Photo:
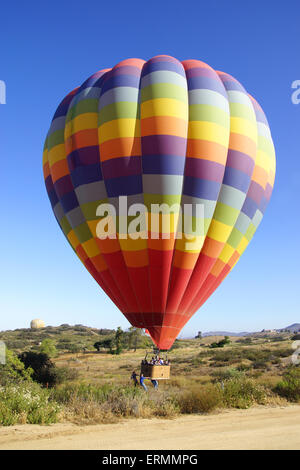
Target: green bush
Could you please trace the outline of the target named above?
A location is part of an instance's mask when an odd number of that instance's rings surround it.
[[[291,340],[295,341],[296,340],[300,340],[300,333],[296,333],[298,334],[293,335],[291,339]]]
[[[57,350],[54,341],[48,338],[47,339],[43,339],[43,340],[40,346],[40,352],[50,357],[55,357],[57,354]]]
[[[222,370],[214,371],[211,375],[217,379],[218,380],[227,380],[233,378],[239,378],[244,377],[244,372],[238,368],[231,367],[224,370]]]
[[[291,366],[285,373],[283,377],[283,380],[279,382],[275,388],[275,391],[280,395],[286,398],[290,401],[295,402],[300,402],[300,367],[295,366]]]
[[[24,363],[26,369],[29,368],[33,370],[32,379],[37,382],[45,386],[49,387],[53,387],[62,383],[68,380],[75,380],[78,376],[78,372],[64,367],[58,368],[50,359],[47,354],[32,352],[34,351],[26,352],[19,355],[20,360]]]
[[[23,362],[10,350],[6,349],[6,363],[0,366],[0,385],[5,385],[9,383],[21,381],[30,381],[33,371],[30,367],[26,368]]]
[[[249,379],[245,377],[239,378],[234,378],[224,381],[221,387],[222,388],[224,405],[228,407],[239,408],[248,408],[254,404],[264,404],[266,401],[267,395],[265,390],[263,386],[256,384],[253,379]]]
[[[222,397],[221,393],[219,388],[214,386],[209,386],[201,388],[187,391],[179,395],[176,400],[178,405],[181,413],[193,414],[191,413],[206,413],[213,410],[221,405]]]
[[[6,426],[18,423],[39,424],[48,424],[56,422],[58,417],[59,407],[57,403],[49,400],[49,394],[47,390],[41,388],[38,384],[27,382],[22,382],[24,383],[12,384],[0,388],[0,425]]]

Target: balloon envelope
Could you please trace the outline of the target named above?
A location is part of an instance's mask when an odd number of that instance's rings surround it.
[[[225,73],[213,70],[209,65],[197,60],[179,61],[171,56],[157,56],[146,62],[139,59],[124,60],[111,69],[99,71],[66,96],[57,109],[45,142],[43,165],[46,187],[56,219],[70,244],[87,269],[106,293],[134,326],[147,329],[156,345],[162,349],[169,349],[185,324],[214,291],[232,269],[251,240],[262,218],[271,195],[275,176],[275,153],[267,120],[261,108],[237,80]],[[182,211],[188,205],[201,207],[202,211],[193,215],[182,239]],[[99,238],[99,221],[116,227],[116,237]],[[159,212],[163,204],[172,209],[167,225],[160,214],[154,229],[151,217]],[[115,215],[104,211],[108,202],[116,209]],[[199,222],[202,230],[194,233],[192,227]],[[192,235],[193,244],[187,247],[187,237]],[[121,202],[120,196],[127,196],[126,205]],[[132,236],[126,236],[130,222]]]

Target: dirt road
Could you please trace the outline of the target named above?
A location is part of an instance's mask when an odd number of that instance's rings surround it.
[[[28,425],[22,425],[0,428],[0,449],[103,449],[108,450],[121,449],[178,450],[196,449],[300,449],[300,406],[290,406],[273,408],[254,408],[247,410],[232,410],[205,416],[194,415],[181,417],[171,420],[154,419],[148,420],[127,420],[117,424],[105,425],[78,426],[67,423],[48,426]]]

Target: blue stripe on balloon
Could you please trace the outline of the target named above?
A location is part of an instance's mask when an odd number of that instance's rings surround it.
[[[165,154],[161,155],[143,155],[142,160],[143,174],[169,174],[182,175],[184,171],[185,163],[185,158],[182,156],[168,155]]]
[[[102,175],[100,163],[97,164],[96,164],[85,166],[81,166],[77,167],[71,172],[71,176],[74,188],[75,188],[81,185],[90,183],[102,180]]]
[[[62,206],[65,213],[66,213],[79,206],[78,203],[78,201],[75,193],[73,191],[64,195],[60,200],[60,202]]]
[[[247,193],[249,186],[251,178],[250,176],[243,172],[239,170],[230,167],[226,167],[223,182],[223,184],[233,187],[244,192],[245,193]]]
[[[128,195],[138,194],[143,192],[141,175],[129,175],[131,176],[122,177],[107,179],[105,180],[105,184],[108,197],[117,197],[121,195]]]
[[[141,77],[132,74],[128,75],[112,75],[104,81],[101,93],[102,94],[111,89],[117,87],[128,87],[139,88],[140,78]]]
[[[218,197],[220,189],[221,184],[215,181],[210,181],[188,176],[185,176],[184,181],[183,190],[183,194],[204,199],[216,201]]]

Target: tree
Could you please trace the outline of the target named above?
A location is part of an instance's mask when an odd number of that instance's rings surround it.
[[[197,339],[202,339],[202,332],[200,331],[198,331],[197,335],[194,337]]]
[[[19,355],[19,359],[24,363],[26,369],[29,368],[33,369],[32,379],[35,381],[40,383],[44,385],[48,384],[50,386],[54,385],[55,381],[54,377],[54,373],[55,365],[50,359],[48,355],[44,353],[38,353],[30,351],[28,352],[24,352]]]
[[[128,336],[128,348],[130,349],[134,349],[134,352],[140,346],[144,346],[145,344],[145,338],[141,329],[139,328],[134,327],[130,327],[129,329]]]
[[[33,370],[32,377],[33,380],[43,385],[48,387],[52,387],[63,382],[63,381],[75,379],[77,375],[77,371],[73,371],[67,368],[60,367],[56,367],[47,354],[41,353],[36,353],[31,351],[29,352],[24,352],[19,355],[19,359],[24,363],[25,369]]]
[[[94,343],[94,347],[99,353],[102,347],[104,349],[109,349],[110,353],[114,352],[113,351],[114,342],[113,338],[107,338],[98,341]]]
[[[25,381],[30,381],[33,373],[33,369],[29,367],[26,369],[24,363],[10,350],[6,349],[6,363],[0,366],[0,384],[5,385],[12,382]]]
[[[123,348],[122,347],[122,342],[124,335],[124,333],[121,327],[118,327],[115,334],[115,343],[116,347],[115,354],[119,354],[121,353]]]
[[[51,339],[48,338],[43,340],[40,346],[40,352],[49,356],[49,357],[53,357],[57,355],[57,350],[54,341]]]
[[[210,348],[221,348],[225,346],[226,344],[230,344],[231,341],[230,340],[228,336],[225,336],[224,339],[219,341],[220,342],[215,342],[211,343]]]

